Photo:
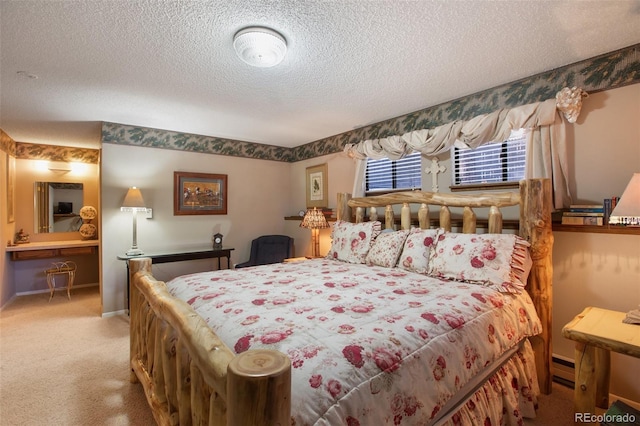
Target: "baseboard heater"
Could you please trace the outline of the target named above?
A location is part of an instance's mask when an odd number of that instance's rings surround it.
[[[575,385],[575,381],[568,378],[560,375],[554,374],[552,378],[553,381],[560,384],[573,389]],[[553,356],[552,357],[552,363],[574,370],[575,366],[574,362]]]

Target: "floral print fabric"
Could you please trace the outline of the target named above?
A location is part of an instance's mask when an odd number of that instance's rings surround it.
[[[502,293],[488,287],[445,281],[402,270],[332,261],[328,259],[313,259],[301,262],[266,265],[236,270],[224,270],[181,276],[167,283],[170,293],[191,305],[235,353],[258,348],[275,349],[289,356],[292,363],[292,425],[426,425],[462,386],[505,351],[526,336],[538,334],[542,327],[527,293],[518,295]],[[532,394],[527,380],[510,384],[517,387],[516,394]]]
[[[409,232],[408,230],[400,230],[402,231],[383,232],[376,237],[373,247],[371,248],[366,257],[366,264],[371,265],[376,265],[390,268],[395,267],[399,256],[402,251],[406,239]]]
[[[449,418],[441,426],[480,425],[523,425],[523,417],[530,418],[535,418],[539,389],[533,351],[528,340],[524,342],[524,347],[511,358],[479,389]]]
[[[331,235],[332,244],[327,256],[333,259],[353,263],[364,263],[367,255],[376,237],[381,233],[381,223],[378,221],[358,223],[356,224],[339,220],[334,224]]]
[[[520,237],[512,234],[460,234],[448,232],[440,235],[436,248],[430,254],[428,275],[439,278],[481,284],[493,287],[499,291],[517,293],[524,289],[531,264],[528,248],[530,244]]]
[[[398,262],[398,267],[407,270],[423,274],[427,274],[431,251],[435,247],[439,237],[444,231],[441,229],[425,229],[413,228],[410,233],[405,242],[404,248]]]

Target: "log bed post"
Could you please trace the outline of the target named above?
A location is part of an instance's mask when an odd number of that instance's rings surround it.
[[[287,426],[291,423],[290,406],[291,384],[291,364],[289,358],[277,351],[257,349],[244,352],[236,356],[230,363],[228,367],[227,393],[228,397],[227,406],[228,411],[227,426],[243,426],[247,425],[260,426]]]
[[[137,328],[140,323],[139,315],[142,314],[136,309],[130,309],[130,361],[133,361],[135,355],[139,355],[140,348],[139,333]],[[151,272],[151,259],[144,258],[144,260],[133,262],[128,261],[129,263],[128,268],[130,276],[129,277],[130,283],[133,283],[133,278],[138,271]],[[137,306],[138,302],[137,297],[139,293],[130,288],[130,294],[126,296],[128,297],[130,306]],[[130,374],[130,382],[135,383],[139,381],[132,367]]]
[[[352,220],[352,210],[348,203],[351,198],[351,194],[345,193],[337,193],[337,207],[336,209],[337,219],[349,222],[353,221]]]
[[[552,254],[553,238],[551,216],[552,195],[550,179],[531,179],[520,182],[521,203],[520,208],[520,236],[526,239],[531,245],[530,251],[533,259],[533,266],[529,276],[527,290],[531,297],[542,324],[542,331],[539,335],[531,337],[530,341],[535,352],[536,367],[540,389],[543,394],[551,394],[552,376],[552,282],[553,273]]]

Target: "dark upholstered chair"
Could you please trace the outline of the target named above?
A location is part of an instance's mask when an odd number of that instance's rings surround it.
[[[294,238],[284,235],[264,235],[253,240],[251,246],[250,259],[246,262],[241,263],[234,266],[238,268],[282,262],[284,259],[293,257]]]

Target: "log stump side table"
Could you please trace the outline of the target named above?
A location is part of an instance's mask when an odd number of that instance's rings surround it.
[[[607,409],[609,404],[610,351],[624,354],[640,358],[640,325],[622,323],[627,313],[591,307],[587,307],[571,321],[563,327],[562,332],[563,337],[575,341],[575,376],[574,399],[575,413],[588,413],[595,414],[595,407]]]

